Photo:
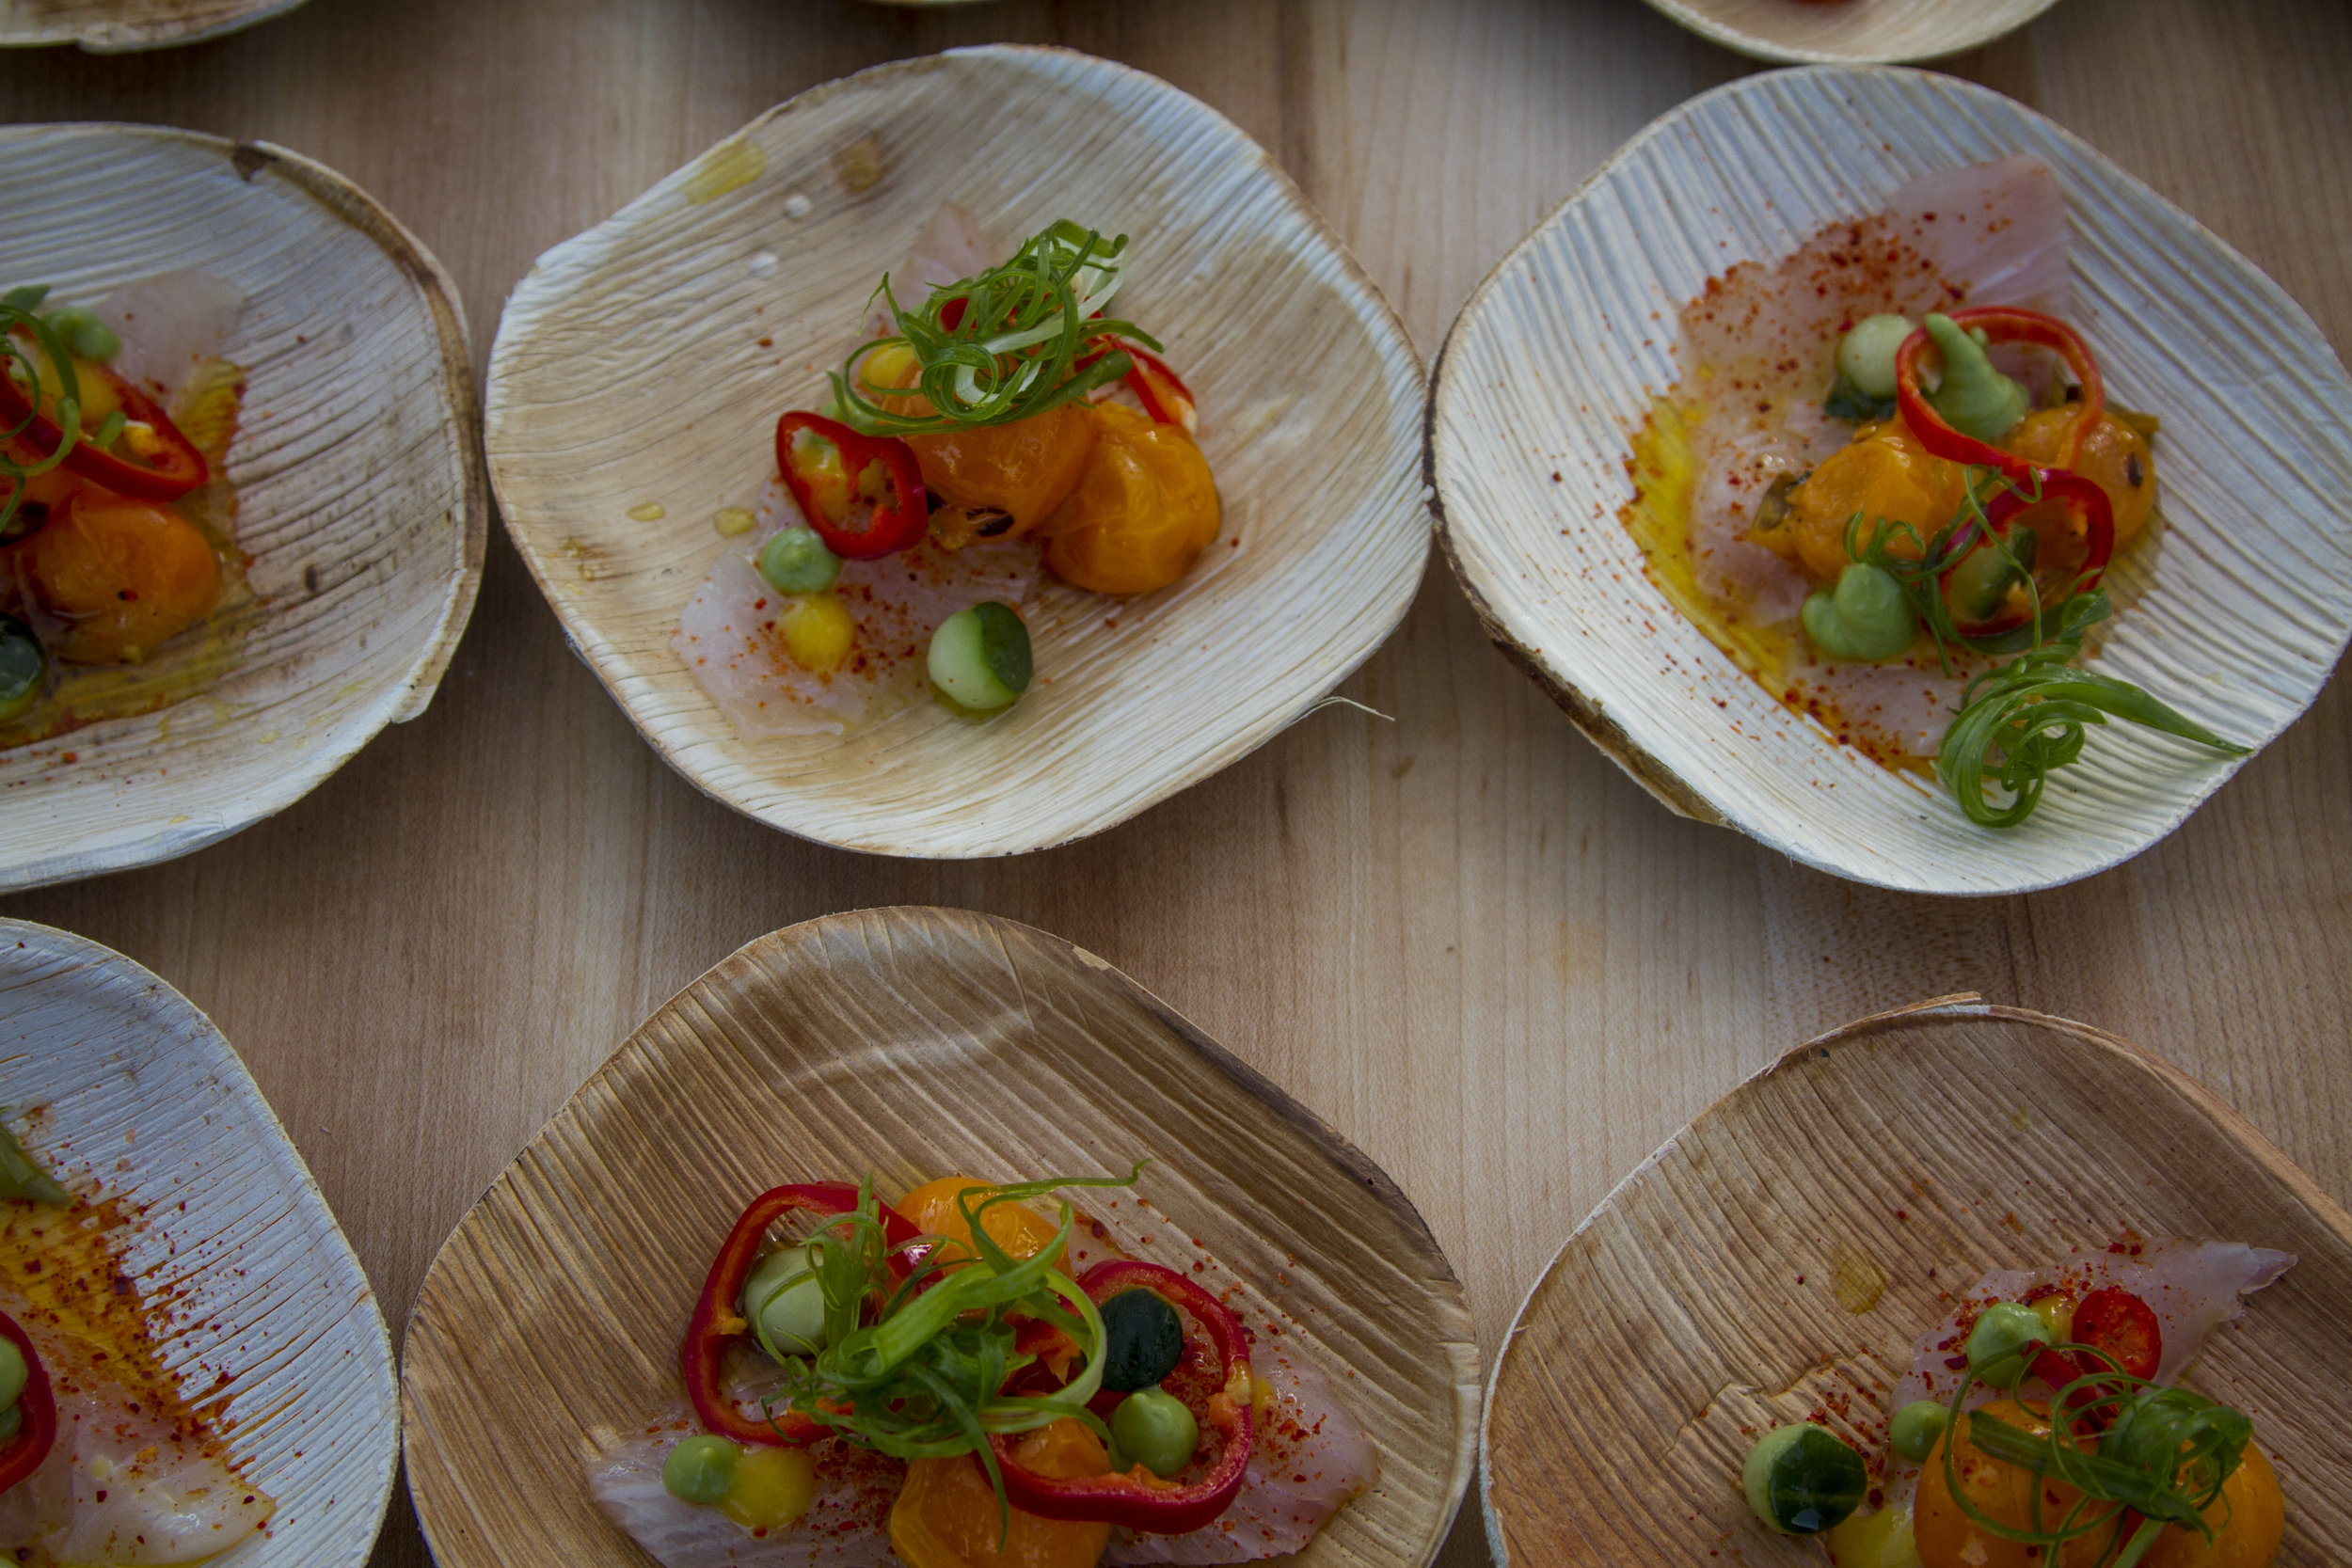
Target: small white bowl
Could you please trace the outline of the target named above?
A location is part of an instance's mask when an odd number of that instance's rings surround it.
[[[278,1507],[271,1526],[221,1560],[245,1568],[360,1568],[369,1559],[385,1513],[398,1454],[398,1391],[389,1334],[363,1271],[307,1168],[233,1049],[203,1014],[150,971],[103,945],[41,925],[0,920],[0,1026],[8,1046],[0,1066],[0,1100],[17,1116],[38,1109],[45,1137],[27,1140],[62,1182],[80,1191],[92,1181],[138,1218],[127,1245],[144,1291],[173,1324],[157,1345],[165,1366],[185,1381],[225,1379],[229,1453]]]
[[[1404,328],[1345,248],[1266,153],[1218,113],[1153,76],[1064,50],[995,46],[898,62],[816,88],[770,112],[596,228],[544,255],[507,303],[487,376],[486,446],[503,520],[580,653],[661,756],[705,793],[771,826],[844,847],[914,857],[978,857],[1024,852],[1101,832],[1239,759],[1313,707],[1386,638],[1411,605],[1430,535],[1418,463],[1425,379]],[[962,204],[1007,247],[1058,217],[1133,238],[1133,270],[1118,307],[1152,330],[1201,400],[1200,437],[1224,506],[1221,534],[1185,579],[1155,594],[1119,601],[1048,583],[1031,617],[1040,681],[1019,705],[980,725],[926,701],[838,736],[742,739],[671,648],[681,609],[718,554],[743,546],[713,531],[718,509],[749,505],[776,471],[771,432],[785,410],[814,405],[856,333],[871,291],[946,203]]]
[[[457,293],[434,258],[373,200],[330,170],[284,150],[162,128],[60,123],[0,129],[0,207],[13,215],[0,238],[0,279],[52,285],[56,299],[90,303],[125,282],[186,269],[230,281],[244,294],[244,313],[220,352],[248,372],[243,411],[224,468],[236,492],[235,544],[252,558],[246,579],[264,608],[233,666],[211,688],[146,716],[103,721],[44,742],[0,751],[0,893],[166,861],[230,835],[300,800],[384,727],[423,712],[465,626],[478,585],[487,519],[469,364]]]
[[[1752,76],[1691,101],[1645,130],[1506,258],[1466,304],[1442,353],[1432,401],[1429,455],[1446,551],[1491,636],[1633,778],[1679,813],[1734,826],[1801,862],[1843,877],[1913,892],[2002,895],[2058,884],[2116,865],[2167,835],[2235,770],[2235,761],[2121,722],[2093,729],[2081,764],[2055,774],[2034,817],[2006,832],[1975,827],[1939,785],[1885,768],[1786,709],[1667,603],[1617,513],[1633,492],[1627,455],[1654,397],[1680,376],[1672,325],[1682,307],[1736,261],[1785,257],[1828,223],[1871,214],[1911,178],[2019,153],[2038,154],[2057,171],[2072,217],[2072,320],[2102,360],[2112,393],[2164,417],[2158,457],[2167,530],[2109,572],[2122,609],[2088,665],[2141,686],[2217,733],[2260,748],[2315,700],[2352,633],[2352,385],[2312,320],[2249,261],[2070,134],[2001,95],[1944,75],[1883,68],[1817,68]]]
[[[1979,47],[2030,23],[2057,0],[1835,0],[1825,4],[1804,0],[1648,0],[1654,8],[1716,43],[1758,59],[1788,64],[1887,64],[1931,60]]]

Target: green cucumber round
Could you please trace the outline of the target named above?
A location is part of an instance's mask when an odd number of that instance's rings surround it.
[[[1010,607],[998,601],[985,601],[949,615],[933,633],[927,657],[930,683],[956,706],[971,712],[993,712],[1010,705],[1028,688],[1033,673],[1032,648],[1025,625]]]
[[[11,721],[23,716],[39,701],[43,686],[48,663],[44,650],[32,629],[17,618],[0,613],[0,722]]]

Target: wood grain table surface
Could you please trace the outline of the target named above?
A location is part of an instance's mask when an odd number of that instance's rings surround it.
[[[508,544],[495,535],[478,611],[437,701],[277,819],[177,863],[1,900],[0,909],[116,945],[183,990],[235,1042],[296,1140],[368,1269],[396,1334],[435,1248],[488,1181],[621,1038],[672,992],[750,937],[834,910],[904,901],[994,911],[1072,939],[1124,969],[1327,1118],[1403,1183],[1463,1275],[1489,1357],[1527,1288],[1586,1211],[1675,1129],[1786,1046],[1873,1009],[1962,989],[2091,1022],[2168,1056],[2236,1105],[2339,1199],[2352,1200],[2352,722],[2344,682],[2169,841],[2122,869],[2057,892],[1996,901],[1942,901],[1867,891],[1795,866],[1729,832],[1675,819],[1629,783],[1486,643],[1439,562],[1400,633],[1343,689],[1391,719],[1324,710],[1223,774],[1088,844],[1003,862],[909,863],[835,851],[770,832],[702,799],[660,763],[575,657]],[[105,59],[56,49],[0,57],[0,117],[146,120],[280,143],[330,164],[379,198],[441,257],[462,287],[479,368],[506,293],[537,256],[792,92],[876,62],[992,39],[1059,42],[1151,70],[1222,109],[1283,160],[1387,292],[1427,356],[1485,271],[1627,136],[1684,98],[1755,67],[1679,31],[1636,0],[1021,0],[918,12],[842,0],[317,0],[279,22],[186,50]],[[1947,66],[2038,106],[2190,211],[2280,280],[2344,353],[2352,328],[2352,11],[2338,0],[2066,0],[2026,31]],[[375,1561],[427,1560],[403,1496]],[[1444,1560],[1486,1560],[1472,1505]]]

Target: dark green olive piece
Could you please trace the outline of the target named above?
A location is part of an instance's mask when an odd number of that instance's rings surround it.
[[[1114,1296],[1100,1308],[1104,1329],[1104,1388],[1123,1393],[1152,1387],[1171,1372],[1182,1359],[1184,1345],[1183,1323],[1174,1307],[1151,1291],[1137,1287]]]

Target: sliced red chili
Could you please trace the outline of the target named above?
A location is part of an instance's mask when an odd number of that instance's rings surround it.
[[[781,476],[806,521],[834,553],[846,559],[873,559],[912,547],[925,536],[929,516],[928,497],[914,450],[901,438],[866,436],[833,420],[808,411],[792,411],[778,420],[776,449]]]
[[[1094,340],[1095,348],[1073,364],[1073,371],[1082,370],[1115,352],[1128,355],[1132,367],[1121,378],[1124,385],[1135,394],[1148,415],[1157,422],[1177,425],[1188,435],[1197,435],[1198,418],[1197,399],[1179,374],[1159,356],[1117,337],[1106,335]]]
[[[93,445],[87,429],[65,456],[63,467],[118,494],[151,500],[172,500],[206,483],[210,469],[203,456],[157,403],[104,365],[82,365],[76,373],[100,375],[112,388],[126,420],[148,426],[158,444],[151,458],[135,462]],[[17,439],[45,456],[56,451],[63,437],[61,429],[47,416],[37,412],[25,392],[8,376],[0,374],[0,428],[24,427]]]
[[[1222,1302],[1181,1273],[1146,1262],[1115,1259],[1090,1268],[1078,1283],[1097,1304],[1130,1289],[1146,1288],[1191,1315],[1207,1333],[1223,1375],[1221,1386],[1195,1415],[1204,1430],[1213,1427],[1221,1433],[1216,1451],[1200,1479],[1185,1483],[1146,1482],[1131,1473],[1074,1478],[1044,1477],[1020,1466],[1012,1457],[1018,1437],[997,1434],[992,1440],[1012,1506],[1046,1518],[1107,1523],[1152,1533],[1179,1534],[1204,1527],[1225,1512],[1240,1490],[1255,1440],[1253,1408],[1254,1379],[1245,1330]]]
[[[2120,1370],[2137,1379],[2153,1379],[2161,1362],[2163,1340],[2160,1322],[2145,1299],[2122,1289],[2104,1288],[2089,1293],[2075,1308],[2070,1332],[2073,1342],[2087,1348],[2071,1352],[2043,1351],[2034,1363],[2032,1373],[2056,1389],[2079,1378]],[[2088,1389],[2078,1391],[2068,1402],[2074,1408],[2108,1402]]]
[[[56,1403],[47,1373],[28,1337],[13,1319],[0,1312],[0,1336],[15,1346],[26,1365],[26,1381],[15,1405],[21,1418],[17,1433],[0,1447],[0,1492],[6,1492],[25,1480],[41,1465],[54,1444],[57,1429]]]
[[[827,1434],[829,1428],[810,1418],[787,1411],[771,1422],[745,1415],[723,1388],[724,1354],[732,1342],[750,1334],[750,1326],[738,1310],[742,1288],[759,1259],[771,1226],[796,1211],[832,1217],[854,1212],[859,1196],[855,1184],[831,1182],[780,1186],[760,1195],[743,1211],[714,1259],[681,1342],[681,1375],[690,1403],[707,1431],[748,1446],[804,1446]],[[887,1242],[895,1249],[916,1239],[918,1231],[888,1205],[876,1201]],[[893,1252],[893,1271],[904,1275],[904,1259]]]
[[[2061,464],[2043,467],[1954,429],[1928,401],[1920,362],[1932,342],[1924,329],[1913,332],[1897,354],[1897,399],[1901,417],[1929,451],[1952,462],[1995,468],[2012,487],[1986,504],[1987,520],[2004,540],[2017,515],[2041,499],[2057,499],[2081,522],[2084,561],[2066,581],[2053,585],[2057,599],[2094,587],[2111,558],[2114,540],[2112,504],[2105,490],[2071,468],[2084,439],[2104,413],[2104,383],[2097,362],[2083,340],[2057,317],[2021,308],[1987,307],[1950,311],[1949,319],[1963,331],[1983,331],[1989,343],[2028,342],[2058,352],[2077,379],[2081,392]],[[1971,637],[1997,636],[2031,620],[2028,610],[2007,610],[1985,622],[1960,626]],[[1966,554],[1964,549],[1954,558],[1953,572]],[[2052,608],[2052,595],[2044,594],[2043,608]]]

